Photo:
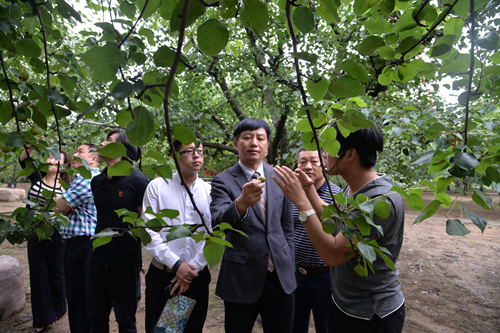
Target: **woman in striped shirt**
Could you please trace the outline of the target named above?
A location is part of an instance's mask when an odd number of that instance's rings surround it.
[[[55,229],[50,239],[39,240],[39,235],[47,231],[43,228],[34,228],[34,235],[27,243],[30,276],[31,298],[34,332],[45,332],[55,320],[63,316],[66,312],[63,259],[64,247],[59,232]],[[49,198],[55,198],[62,195],[64,191],[60,181],[70,182],[69,175],[63,171],[63,166],[69,167],[71,163],[71,155],[61,150],[60,161],[50,155],[45,162],[48,164],[47,173],[36,168],[28,177],[31,183],[27,199],[36,205],[28,204],[27,208],[47,211],[49,203]],[[33,161],[30,157],[33,149],[24,150],[19,159],[20,163],[23,168],[29,167],[33,168]],[[54,192],[49,195],[47,191]]]

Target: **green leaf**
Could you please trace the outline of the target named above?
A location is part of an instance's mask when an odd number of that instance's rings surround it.
[[[59,73],[57,76],[58,80],[59,79],[61,87],[65,89],[63,90],[70,94],[73,93],[77,83],[77,78],[72,76],[71,77],[65,74]]]
[[[364,216],[359,216],[353,219],[353,220],[355,224],[358,228],[363,236],[368,236],[370,233],[370,227],[366,220]]]
[[[482,192],[478,191],[479,190],[474,190],[474,194],[472,196],[473,201],[478,205],[487,210],[493,210],[492,205],[492,199],[490,198]]]
[[[42,53],[42,50],[34,40],[30,38],[25,38],[18,41],[15,46],[18,53],[23,56],[31,58],[35,58],[39,57]]]
[[[219,21],[215,19],[209,19],[198,27],[197,34],[197,39],[198,45],[203,53],[209,56],[215,56],[226,47],[229,37],[229,33],[225,25]]]
[[[132,119],[132,113],[127,110],[122,110],[116,114],[116,122],[118,125],[123,127],[128,125],[128,124]]]
[[[408,10],[403,13],[398,20],[395,25],[393,29],[394,33],[401,33],[399,32],[410,30],[418,26],[417,25],[417,24],[413,18],[413,12]]]
[[[376,129],[376,126],[373,121],[369,120],[361,111],[354,109],[348,109],[345,113],[344,115],[346,120],[357,129],[362,128],[372,128]]]
[[[20,147],[24,145],[26,141],[26,138],[22,133],[18,132],[10,132],[6,140],[3,142],[7,145],[13,147]]]
[[[317,82],[315,82],[311,80],[307,80],[306,83],[306,87],[308,92],[315,101],[319,101],[324,98],[326,93],[328,92],[328,87],[329,83],[328,80],[322,78]]]
[[[192,24],[201,16],[205,13],[206,7],[198,0],[192,0],[189,4],[188,14],[186,20],[186,28]],[[171,15],[170,24],[170,28],[172,32],[180,31],[181,18],[182,10],[183,12],[184,1],[178,1],[175,6]]]
[[[369,274],[368,273],[367,269],[363,266],[359,264],[354,267],[355,272],[361,277],[365,277]]]
[[[35,108],[33,110],[32,119],[41,129],[46,130],[47,128],[47,118],[40,112]]]
[[[150,234],[145,230],[147,229],[141,228],[143,229],[139,229],[140,237],[141,241],[143,245],[147,245],[151,242],[151,238]]]
[[[393,261],[388,257],[384,254],[382,250],[387,253],[388,252],[387,249],[386,249],[382,247],[381,249],[375,248],[376,253],[383,259],[386,266],[390,268],[391,270],[395,271],[395,266]],[[389,253],[390,255],[390,252]]]
[[[328,11],[324,14],[327,15],[333,19],[333,22],[337,23],[340,22],[340,18],[338,14],[338,7],[335,1],[336,0],[320,0],[320,3],[324,5],[327,10]],[[330,21],[326,23],[330,24]],[[340,6],[340,2],[338,2],[339,4]],[[317,7],[317,11],[318,13],[318,9]],[[319,7],[322,8],[322,6]]]
[[[464,236],[470,233],[470,230],[467,229],[460,220],[456,219],[448,219],[446,223],[446,231],[448,235],[455,236]]]
[[[64,95],[59,92],[55,87],[51,87],[51,88],[47,95],[48,101],[54,103],[54,104],[63,105],[68,101],[68,98]]]
[[[358,242],[357,244],[360,251],[364,258],[365,258],[372,263],[376,260],[376,253],[374,249],[371,245],[367,245],[366,243],[362,242]]]
[[[73,7],[63,0],[57,0],[56,2],[58,11],[64,19],[70,20],[71,17],[75,18],[78,22],[82,22],[80,14],[75,10],[74,11]]]
[[[114,86],[112,91],[111,94],[114,98],[119,99],[123,99],[131,95],[132,93],[132,89],[133,87],[131,83],[127,82],[120,82]]]
[[[423,133],[425,138],[429,140],[432,140],[438,137],[441,133],[442,132],[446,130],[446,127],[442,124],[438,122],[435,122],[429,126],[425,128]]]
[[[456,166],[467,171],[471,171],[472,170],[479,165],[479,161],[477,159],[474,155],[474,154],[468,152],[464,153],[463,151],[459,150],[455,153],[454,160],[454,162],[455,166]]]
[[[441,205],[441,202],[438,200],[434,200],[428,204],[423,211],[423,213],[417,217],[413,223],[414,224],[420,223],[421,222],[429,218],[434,215]]]
[[[477,45],[481,47],[482,48],[489,50],[496,50],[498,47],[499,41],[499,37],[497,33],[493,31],[489,32],[486,36],[477,38]]]
[[[358,45],[357,49],[359,53],[363,56],[367,56],[371,54],[380,47],[385,46],[385,43],[383,38],[376,36],[370,36],[366,38]]]
[[[330,234],[335,234],[337,229],[336,224],[331,218],[327,218],[322,221],[322,227],[324,232]]]
[[[453,47],[456,41],[456,36],[450,35],[445,35],[440,38],[439,38],[431,49],[431,57],[438,57],[449,52]]]
[[[369,4],[368,4],[366,0],[355,0],[354,3],[353,8],[354,12],[356,15],[360,15],[364,13],[373,6]]]
[[[388,21],[384,20],[368,20],[363,23],[363,24],[368,31],[372,34],[376,35],[380,34],[384,34],[391,33],[393,28],[393,27]]]
[[[415,161],[410,164],[425,164],[430,163],[434,154],[434,150],[423,155],[422,157]]]
[[[342,76],[339,78],[333,78],[330,82],[328,89],[330,93],[337,97],[341,98],[346,97],[353,97],[365,94],[365,88],[362,83],[347,76]]]
[[[180,124],[174,124],[172,127],[175,138],[180,141],[183,145],[187,145],[193,142],[196,142],[196,135],[189,129],[185,126]]]
[[[111,158],[126,157],[126,149],[124,145],[120,142],[113,142],[109,143],[105,146],[98,149],[97,150],[98,153],[103,156]]]
[[[449,35],[460,36],[462,35],[462,31],[465,23],[461,17],[449,17],[446,22],[445,22],[443,31],[445,35]]]
[[[78,120],[82,119],[85,115],[89,113],[101,109],[104,104],[106,100],[106,98],[102,98],[98,100],[92,105],[92,106],[81,113],[77,116],[77,120]]]
[[[496,183],[500,183],[500,174],[497,169],[490,166],[486,168],[486,176],[492,181]]]
[[[211,241],[215,243],[230,247],[231,248],[233,248],[232,244],[224,239],[222,238],[210,236],[207,236],[207,240],[209,239]]]
[[[176,53],[176,51],[167,46],[161,46],[154,54],[154,62],[156,66],[161,67],[170,67],[173,65]],[[178,65],[177,72],[180,73],[186,67],[184,64],[180,63]],[[182,60],[187,62],[188,60],[185,56],[181,55]]]
[[[133,167],[128,161],[122,160],[112,166],[108,168],[108,176],[128,176],[132,174],[134,168]]]
[[[110,81],[116,78],[116,74],[119,66],[126,63],[126,62],[120,50],[115,47],[107,46],[94,46],[82,55],[81,60],[87,64],[93,72],[93,77],[94,79],[106,82]]]
[[[13,118],[14,118],[14,113],[12,109],[12,104],[7,102],[1,102],[0,100],[0,122],[5,125]]]
[[[445,191],[452,182],[453,181],[453,177],[440,177],[437,181],[436,190],[437,188],[438,193],[443,192]]]
[[[132,144],[136,146],[141,146],[149,142],[154,137],[155,131],[155,123],[153,115],[145,108],[140,106],[133,109],[133,120],[128,124],[126,128],[126,132],[127,136]]]
[[[128,18],[131,20],[135,17],[135,15],[137,7],[126,0],[122,2],[119,7],[121,12]]]
[[[303,6],[301,6],[296,8],[293,12],[292,17],[293,23],[303,34],[307,34],[309,32],[314,29],[315,23],[313,14],[310,8]]]
[[[382,220],[386,219],[389,216],[390,212],[390,205],[388,202],[384,201],[379,201],[375,206],[375,207],[374,211],[377,217]]]
[[[290,54],[294,57],[311,63],[312,64],[316,64],[316,63],[318,59],[318,55],[316,54],[305,52],[291,52]]]
[[[207,261],[207,263],[211,269],[215,267],[220,261],[223,255],[225,248],[225,246],[221,244],[213,242],[211,239],[207,240],[203,249],[203,253],[205,258]]]
[[[178,225],[173,227],[172,227],[169,232],[166,236],[166,241],[169,242],[174,240],[177,239],[188,237],[191,235],[191,228],[188,226],[182,225]]]
[[[337,68],[346,71],[349,76],[354,79],[357,80],[365,82],[369,80],[369,77],[367,72],[363,67],[353,60],[349,59],[344,61],[337,66]]]
[[[419,195],[412,193],[408,196],[407,200],[407,204],[412,208],[416,210],[421,211],[425,208],[425,203],[423,199]]]
[[[262,34],[267,28],[269,19],[269,15],[267,7],[264,3],[258,0],[242,0],[242,5],[240,11],[240,17],[243,22],[258,35]]]
[[[419,40],[413,36],[409,36],[400,42],[396,49],[396,52],[401,53],[405,53],[407,52],[416,45],[418,45]]]
[[[487,221],[486,219],[482,217],[477,215],[471,211],[467,209],[464,208],[464,212],[470,217],[472,222],[480,229],[483,234],[484,232],[484,231],[487,225]]]
[[[142,11],[145,5],[147,4],[147,6],[144,10],[143,14],[142,15],[142,19],[147,19],[157,11],[160,6],[161,6],[162,2],[161,0],[137,0],[137,5],[140,11]],[[184,1],[180,1],[178,2],[184,3]]]

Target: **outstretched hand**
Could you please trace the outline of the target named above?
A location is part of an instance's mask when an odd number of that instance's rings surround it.
[[[281,183],[274,175],[273,178],[276,183],[282,190],[285,196],[293,203],[299,208],[301,205],[301,203],[307,203],[308,201],[306,194],[304,190],[304,184],[306,188],[312,184],[308,184],[312,181],[303,171],[299,169],[295,172],[285,166],[281,167],[277,165],[274,169],[275,173],[277,174],[281,181]]]

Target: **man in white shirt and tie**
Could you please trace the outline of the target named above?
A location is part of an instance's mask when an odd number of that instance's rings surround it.
[[[209,284],[212,279],[203,253],[204,242],[197,243],[193,238],[189,237],[177,239],[169,242],[165,242],[169,227],[157,232],[147,229],[152,241],[145,247],[153,257],[152,261],[146,276],[146,319],[146,333],[152,332],[167,299],[166,287],[173,283],[171,294],[181,294],[196,300],[196,304],[189,319],[184,332],[202,332],[208,308]],[[157,178],[150,182],[144,195],[143,206],[144,211],[150,206],[155,213],[165,209],[177,210],[180,214],[174,219],[163,218],[171,226],[186,224],[195,225],[203,224],[181,180],[179,173],[174,173],[171,180]],[[204,152],[200,141],[185,145],[175,139],[174,148],[179,155],[180,172],[194,199],[196,206],[201,212],[206,225],[210,228],[211,223],[210,204],[210,185],[198,177],[198,173],[202,167],[204,160]],[[154,219],[154,215],[144,214],[144,220]],[[204,230],[203,227],[196,230]]]

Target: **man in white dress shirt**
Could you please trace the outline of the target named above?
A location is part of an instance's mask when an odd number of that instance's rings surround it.
[[[169,242],[165,242],[169,228],[165,228],[159,232],[148,229],[152,241],[145,247],[153,257],[152,261],[146,276],[146,315],[145,320],[147,333],[152,332],[167,299],[165,288],[171,283],[175,283],[170,294],[181,294],[197,300],[196,304],[185,328],[185,333],[196,332],[202,333],[208,307],[209,285],[211,277],[203,252],[204,242],[197,243],[190,237],[178,239]],[[201,218],[194,208],[193,204],[185,188],[182,184],[179,173],[174,173],[172,179],[166,181],[162,178],[157,178],[150,182],[146,190],[143,201],[143,212],[150,206],[155,213],[165,209],[172,209],[179,211],[179,216],[174,219],[163,218],[169,225],[196,224],[202,224]],[[210,185],[198,177],[198,173],[202,167],[204,160],[204,151],[200,142],[183,145],[177,139],[174,143],[174,149],[179,155],[180,171],[186,184],[193,195],[196,206],[203,215],[206,225],[210,228],[211,219],[210,208]],[[144,220],[154,219],[153,215],[145,214]]]

